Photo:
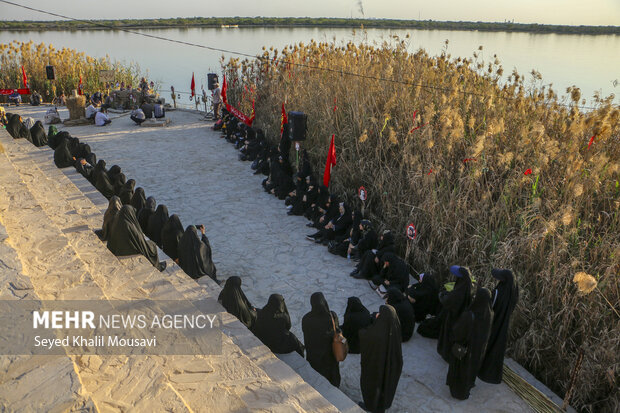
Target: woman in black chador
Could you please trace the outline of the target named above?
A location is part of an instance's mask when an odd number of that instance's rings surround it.
[[[407,342],[412,337],[415,325],[415,318],[413,310],[407,299],[401,291],[391,286],[387,291],[386,303],[395,308],[401,327],[402,342]]]
[[[59,168],[64,168],[69,167],[74,165],[75,159],[74,159],[69,146],[69,142],[67,139],[63,139],[54,150],[54,161],[55,165]]]
[[[108,249],[116,256],[123,256],[139,254],[143,255],[156,267],[162,271],[165,267],[165,263],[158,263],[158,258],[156,245],[151,241],[145,239],[137,220],[135,210],[131,205],[123,205],[114,219],[110,232],[107,245]]]
[[[134,194],[131,199],[130,204],[131,205],[135,208],[135,210],[139,212],[146,204],[146,198],[144,190],[142,187],[138,187],[135,191]]]
[[[21,117],[17,114],[7,115],[8,121],[6,128],[7,132],[15,139],[23,138],[32,141],[29,130],[24,124]]]
[[[129,205],[134,194],[135,180],[133,179],[129,179],[123,186],[120,191],[118,195],[123,205]]]
[[[102,173],[106,173],[106,177],[107,179],[107,175],[106,162],[102,159],[100,159],[94,166],[93,170],[91,173],[89,180],[93,186],[95,186],[99,175]],[[115,195],[119,195],[117,194],[115,193]]]
[[[109,199],[115,195],[113,184],[111,183],[105,170],[99,170],[95,179],[94,184],[95,188],[105,197]],[[94,174],[97,167],[93,170],[93,174]],[[102,161],[98,161],[101,163]]]
[[[205,234],[205,229],[203,225],[199,225],[202,233],[200,239],[195,225],[191,225],[187,227],[185,232],[179,241],[178,248],[178,257],[180,266],[191,278],[196,279],[206,275],[216,281],[216,268],[212,260],[212,254],[209,241]]]
[[[256,310],[250,303],[241,288],[241,278],[237,276],[232,276],[227,279],[223,289],[222,290],[219,295],[218,300],[226,310],[229,313],[237,317],[244,325],[250,329],[252,328],[257,317]]]
[[[386,289],[392,287],[397,289],[402,292],[406,291],[409,281],[409,270],[407,264],[402,259],[391,252],[387,252],[380,258],[383,263],[383,267],[379,275],[373,278],[373,283],[378,286],[383,284]]]
[[[146,235],[148,226],[148,221],[151,215],[155,214],[156,205],[156,201],[154,197],[148,197],[145,202],[145,205],[141,209],[137,209],[138,213],[137,218],[142,230]],[[182,227],[181,230],[182,233]]]
[[[106,241],[109,239],[112,226],[114,219],[120,210],[122,206],[120,200],[117,196],[113,196],[109,201],[109,204],[104,216],[102,227],[101,231],[97,233],[100,237],[102,241]]]
[[[413,308],[416,320],[417,323],[425,320],[427,315],[436,315],[439,307],[439,301],[438,297],[439,293],[439,288],[435,277],[430,273],[422,273],[419,277],[421,281],[410,286],[406,294]]]
[[[403,363],[401,343],[401,330],[396,311],[390,305],[381,305],[378,316],[372,325],[359,331],[361,355],[361,373],[360,382],[363,401],[360,405],[363,409],[373,412],[383,412],[391,406],[402,370]]]
[[[160,203],[157,207],[154,214],[149,217],[148,222],[147,231],[144,233],[159,246],[162,247],[161,237],[161,233],[164,226],[169,218],[169,214],[166,205]]]
[[[361,256],[360,261],[353,272],[350,275],[355,278],[364,279],[369,279],[375,277],[380,271],[383,264],[382,259],[384,254],[395,251],[394,240],[393,234],[387,229],[380,237],[377,247],[376,252],[372,250],[368,250]]]
[[[33,144],[38,147],[45,146],[48,142],[46,133],[43,125],[41,121],[36,121],[34,125],[30,130],[31,139]]]
[[[304,357],[304,347],[297,337],[290,331],[291,325],[290,317],[283,297],[279,294],[272,294],[264,308],[257,311],[257,319],[254,326],[253,332],[271,351],[277,354],[285,354],[295,351]]]
[[[453,290],[450,292],[441,294],[440,299],[442,310],[440,316],[440,329],[437,346],[438,353],[448,362],[451,348],[450,336],[454,322],[458,319],[461,313],[466,310],[471,302],[471,279],[469,268],[457,266],[452,266],[449,271],[457,278]]]
[[[178,263],[178,244],[184,233],[182,224],[177,214],[172,214],[164,225],[161,232],[162,249],[165,254]]]
[[[362,303],[358,297],[349,297],[343,320],[341,327],[342,332],[346,339],[349,346],[349,353],[356,354],[360,354],[359,331],[372,323],[372,319],[369,311]]]
[[[482,353],[484,352],[488,337],[491,322],[490,303],[490,292],[484,288],[479,288],[470,308],[460,315],[452,327],[450,341],[450,352],[448,356],[449,368],[446,380],[446,384],[450,387],[450,392],[453,398],[464,400],[469,398],[471,388],[474,386],[475,377]]]
[[[493,321],[486,351],[478,375],[481,380],[490,383],[498,384],[502,381],[503,363],[507,342],[509,324],[511,315],[518,301],[518,285],[512,272],[507,269],[493,269],[490,274],[499,281],[493,292]]]
[[[324,296],[321,292],[317,292],[311,295],[311,311],[304,315],[302,319],[302,329],[304,336],[304,342],[306,350],[306,357],[313,369],[322,375],[335,387],[339,387],[341,378],[339,368],[339,363],[334,357],[332,345],[335,331],[335,327],[339,325],[336,315],[330,311]]]

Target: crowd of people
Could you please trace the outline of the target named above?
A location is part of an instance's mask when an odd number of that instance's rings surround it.
[[[308,240],[326,246],[329,253],[352,259],[357,264],[349,276],[364,280],[386,300],[377,313],[371,313],[357,297],[349,297],[342,324],[338,324],[338,316],[331,311],[322,293],[315,293],[310,297],[311,311],[302,318],[303,344],[290,330],[291,324],[284,298],[273,293],[264,309],[255,310],[241,290],[241,278],[233,277],[227,281],[219,299],[225,308],[240,319],[266,345],[275,353],[304,352],[311,366],[335,386],[340,384],[340,372],[332,348],[333,335],[340,331],[346,337],[350,353],[361,353],[361,371],[360,384],[364,400],[360,406],[370,411],[383,411],[391,406],[402,368],[402,343],[411,339],[417,322],[420,335],[438,340],[437,351],[450,366],[446,380],[452,396],[457,399],[467,399],[477,377],[488,383],[500,383],[507,341],[510,316],[518,301],[518,286],[511,270],[495,269],[490,273],[498,282],[492,294],[487,288],[478,287],[472,295],[472,277],[468,268],[463,266],[452,266],[449,271],[456,281],[441,286],[433,273],[421,273],[415,283],[410,284],[410,267],[396,252],[394,234],[387,229],[379,235],[370,220],[319,182],[314,174],[306,150],[301,151],[301,159],[296,174],[290,162],[291,141],[288,137],[288,125],[284,123],[278,146],[270,144],[261,130],[249,127],[224,110],[222,119],[213,128],[222,131],[222,136],[240,151],[239,160],[252,162],[251,168],[258,174],[267,175],[262,184],[264,190],[284,201],[290,215],[304,216],[315,232],[307,236]]]
[[[449,270],[456,281],[440,286],[435,274],[423,273],[410,285],[409,265],[397,254],[393,232],[387,230],[378,235],[371,221],[316,180],[306,151],[302,152],[299,168],[295,174],[289,159],[291,144],[286,123],[277,146],[270,144],[261,130],[245,126],[224,110],[224,117],[213,126],[240,151],[239,160],[251,161],[256,174],[267,175],[262,184],[264,190],[284,201],[290,215],[304,216],[315,232],[307,236],[310,241],[326,246],[329,252],[358,262],[349,276],[367,281],[370,286],[382,294],[385,304],[372,314],[356,296],[349,297],[341,324],[322,293],[316,292],[310,298],[310,310],[302,319],[303,343],[291,330],[291,321],[284,298],[279,294],[272,294],[263,308],[255,308],[243,293],[241,277],[233,276],[227,279],[218,299],[225,309],[235,316],[275,353],[296,352],[305,357],[313,368],[337,388],[340,384],[339,362],[333,351],[334,336],[340,333],[346,338],[349,353],[360,354],[361,366],[360,385],[363,397],[362,407],[368,411],[381,412],[391,406],[403,367],[402,344],[412,338],[417,322],[419,335],[437,339],[437,351],[449,365],[446,382],[454,399],[467,399],[477,377],[488,383],[501,383],[510,317],[518,301],[518,286],[512,271],[505,269],[493,269],[490,274],[498,281],[493,291],[478,286],[473,294],[472,274],[466,266],[452,266]],[[88,145],[51,125],[47,135],[40,121],[28,129],[19,115],[7,114],[2,120],[12,137],[27,139],[37,146],[49,145],[54,151],[54,161],[58,168],[74,167],[110,201],[98,234],[116,256],[142,254],[159,270],[165,269],[165,262],[158,262],[157,245],[193,279],[207,275],[217,281],[210,245],[203,226],[190,225],[184,230],[177,214],[169,215],[166,205],[160,205],[131,179],[127,180],[120,167],[115,165],[107,170],[105,161],[98,160]]]
[[[59,168],[73,167],[110,201],[103,220],[102,229],[96,232],[102,241],[106,242],[108,249],[117,256],[144,255],[160,272],[166,268],[166,261],[159,261],[157,246],[187,273],[193,279],[208,276],[217,282],[216,267],[212,259],[212,251],[204,225],[188,225],[184,231],[179,217],[175,214],[170,215],[166,206],[162,204],[158,205],[153,197],[146,197],[144,189],[140,187],[135,188],[135,180],[126,178],[118,164],[106,169],[106,162],[102,159],[98,160],[89,145],[72,136],[66,131],[58,132],[54,125],[50,125],[47,135],[41,122],[37,121],[32,128],[28,129],[19,115],[8,113],[2,121],[13,138],[25,138],[38,147],[47,145],[54,150],[54,163]]]

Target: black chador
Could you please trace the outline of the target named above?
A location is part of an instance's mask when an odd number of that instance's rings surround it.
[[[137,214],[138,221],[142,230],[145,234],[147,233],[148,223],[150,216],[154,214],[156,206],[156,201],[154,197],[148,197],[145,202],[145,206],[138,210],[138,216]],[[135,193],[134,196],[135,198]]]
[[[382,412],[391,407],[402,370],[403,362],[401,343],[401,330],[396,311],[390,305],[381,305],[378,316],[372,325],[360,331],[361,367],[360,385],[365,409],[374,412]]]
[[[69,142],[67,139],[63,139],[54,150],[54,161],[55,165],[59,168],[64,168],[69,167],[74,165],[75,160],[74,160],[69,147]]]
[[[38,147],[45,146],[48,142],[46,133],[43,125],[41,121],[36,121],[34,125],[30,130],[31,139],[33,144]]]
[[[184,233],[182,224],[178,215],[172,214],[164,225],[161,232],[162,249],[164,253],[174,260],[178,260],[178,244]]]
[[[506,269],[493,269],[491,273],[493,277],[499,281],[493,292],[493,321],[486,351],[478,375],[481,380],[490,383],[498,384],[502,381],[503,363],[507,342],[510,319],[512,313],[517,304],[519,292],[518,285],[512,272]]]
[[[457,277],[452,291],[444,294],[440,295],[440,301],[442,305],[442,311],[440,315],[440,323],[441,323],[437,347],[438,353],[448,362],[451,349],[450,336],[454,324],[461,314],[468,307],[471,302],[471,281],[469,269],[465,267],[453,266],[449,270]]]
[[[106,173],[106,178],[107,176],[106,162],[105,161],[101,159],[95,164],[89,180],[95,187],[99,174],[104,173]]]
[[[130,204],[131,205],[135,208],[135,210],[139,212],[146,204],[146,198],[144,190],[142,187],[138,187],[135,191],[134,194],[131,199]]]
[[[420,282],[412,285],[408,290],[407,294],[413,308],[417,323],[425,320],[427,315],[436,315],[439,307],[439,301],[438,297],[439,293],[439,288],[435,277],[430,273],[422,273],[420,276]]]
[[[375,277],[380,271],[383,264],[382,259],[384,254],[395,251],[394,240],[393,234],[389,231],[384,231],[379,240],[376,250],[367,250],[361,257],[356,269],[350,274],[356,278],[369,279]]]
[[[150,239],[154,241],[157,245],[161,247],[161,233],[164,226],[169,218],[169,214],[166,205],[161,204],[157,206],[154,214],[151,215],[148,220],[148,224],[146,234]]]
[[[15,139],[23,138],[32,141],[29,130],[24,124],[21,117],[17,114],[13,114],[8,116],[8,122],[6,127],[7,132]]]
[[[104,196],[108,199],[116,195],[115,194],[114,188],[108,177],[107,173],[104,171],[99,171],[95,179],[96,179],[94,184],[96,189]],[[104,161],[99,161],[102,162]]]
[[[181,238],[178,245],[178,257],[180,267],[192,278],[196,279],[206,275],[216,281],[216,268],[212,260],[212,254],[210,244],[208,238],[204,234],[199,238],[196,227],[190,224]]]
[[[111,227],[110,234],[107,245],[109,250],[116,256],[123,256],[139,254],[144,255],[154,266],[158,266],[158,258],[156,245],[151,241],[145,239],[137,221],[135,210],[131,205],[123,205],[115,218]]]
[[[123,186],[120,191],[119,196],[123,205],[129,205],[133,196],[134,193],[135,181],[134,179],[129,179]]]
[[[397,288],[399,291],[404,292],[408,286],[409,280],[409,270],[407,265],[402,259],[392,252],[389,252],[382,255],[381,260],[383,263],[383,267],[380,272],[381,273],[372,280],[377,285],[383,284],[387,287]]]
[[[360,350],[359,337],[359,331],[372,323],[370,312],[362,303],[358,297],[349,297],[347,303],[341,329],[343,334],[347,340],[349,347],[349,352],[353,354],[359,354]]]
[[[331,312],[323,294],[319,292],[312,294],[310,301],[311,303],[311,311],[304,315],[302,319],[302,329],[304,336],[304,342],[306,350],[306,357],[311,366],[319,373],[327,379],[333,386],[338,387],[341,380],[338,361],[334,357],[332,345],[335,331],[334,328],[339,325],[337,319],[334,319],[335,315]]]
[[[250,303],[241,288],[241,278],[237,276],[232,276],[227,279],[223,289],[218,296],[218,300],[226,310],[229,313],[235,316],[247,327],[251,329],[253,326],[257,316],[256,310]]]
[[[120,200],[117,196],[113,196],[109,201],[109,204],[104,216],[100,237],[102,241],[107,241],[110,236],[112,225],[116,216],[120,210],[122,206]]]
[[[401,327],[401,333],[403,342],[407,342],[412,337],[415,325],[415,318],[413,310],[410,304],[402,292],[396,288],[390,287],[387,291],[387,298],[386,303],[395,308]]]
[[[297,337],[290,331],[291,325],[290,317],[283,297],[279,294],[272,294],[269,298],[268,302],[262,309],[258,310],[257,319],[253,331],[256,336],[273,352],[277,354],[286,354],[295,351],[304,357],[304,347]]]

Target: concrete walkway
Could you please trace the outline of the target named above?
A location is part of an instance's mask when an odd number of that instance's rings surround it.
[[[372,313],[384,302],[368,286],[366,281],[352,279],[348,275],[353,266],[346,259],[329,254],[326,248],[307,241],[304,236],[309,233],[304,217],[287,217],[284,203],[264,192],[260,184],[264,176],[253,176],[250,163],[237,161],[238,152],[196,114],[176,111],[166,115],[173,121],[168,128],[140,128],[126,116],[117,118],[107,127],[85,126],[66,128],[72,135],[89,144],[99,159],[105,159],[108,167],[118,163],[128,179],[132,178],[145,189],[146,194],[167,205],[169,212],[178,214],[184,226],[204,223],[213,249],[213,257],[218,269],[218,278],[223,279],[233,275],[241,276],[245,293],[255,307],[262,307],[272,292],[284,295],[292,320],[292,330],[303,341],[301,318],[310,308],[309,297],[315,291],[323,292],[332,310],[337,312],[341,322],[348,297],[357,295]],[[436,341],[423,338],[416,333],[410,341],[403,344],[404,367],[391,412],[438,412],[455,411],[476,413],[480,411],[507,412],[531,411],[527,404],[503,384],[491,385],[478,381],[468,401],[458,401],[451,398],[445,380],[448,366],[435,351]],[[360,355],[350,355],[341,365],[342,383],[340,389],[354,401],[362,400],[359,388]],[[18,111],[42,120],[45,108],[23,107]]]

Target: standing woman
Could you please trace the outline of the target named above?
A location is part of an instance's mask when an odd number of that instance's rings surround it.
[[[373,412],[383,412],[391,406],[399,380],[403,365],[400,324],[395,309],[388,305],[381,305],[377,318],[372,325],[359,331],[361,355],[361,372],[360,383],[364,402],[359,404],[363,409]]]
[[[440,317],[440,328],[437,346],[438,353],[448,362],[452,344],[450,338],[452,327],[463,311],[468,308],[471,301],[471,276],[468,267],[452,266],[449,271],[456,277],[456,281],[453,290],[440,296],[440,301],[442,305],[442,311]]]
[[[517,304],[519,292],[518,285],[512,272],[507,269],[493,269],[491,273],[499,282],[493,292],[493,321],[485,355],[478,373],[478,377],[482,380],[489,383],[498,384],[502,382],[503,363],[507,342],[507,338],[510,319],[512,313]]]
[[[362,303],[358,297],[349,297],[345,311],[341,328],[343,334],[346,339],[349,346],[349,353],[354,354],[360,354],[359,331],[372,323],[372,319],[369,311]]]
[[[326,378],[334,387],[339,387],[341,378],[339,370],[339,364],[334,355],[332,346],[335,330],[335,326],[339,325],[336,315],[330,311],[324,296],[321,292],[317,292],[311,295],[311,311],[306,314],[302,319],[302,329],[304,336],[304,342],[306,349],[306,357],[312,368]]]

